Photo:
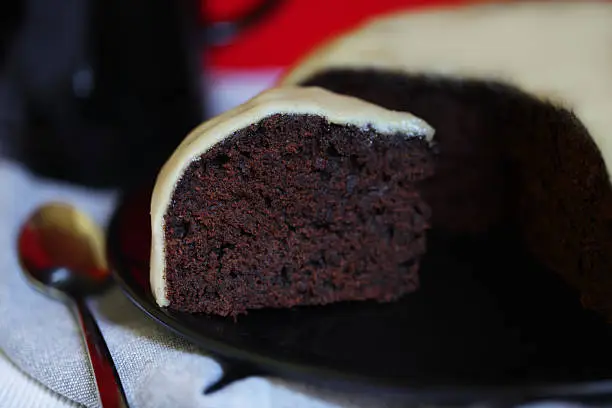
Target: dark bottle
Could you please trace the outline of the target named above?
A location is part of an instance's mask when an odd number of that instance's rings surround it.
[[[264,1],[239,21],[212,25],[202,19],[201,2],[194,0],[55,0],[25,0],[23,23],[16,33],[15,45],[7,68],[8,76],[19,93],[23,108],[24,125],[17,141],[19,157],[34,172],[49,177],[95,187],[127,187],[151,179],[187,133],[206,118],[205,93],[202,78],[202,47],[211,44],[211,38],[221,42],[226,41],[242,28],[258,21],[281,0]]]

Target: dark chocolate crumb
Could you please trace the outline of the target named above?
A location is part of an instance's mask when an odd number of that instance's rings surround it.
[[[430,212],[417,191],[416,183],[433,175],[433,161],[427,141],[417,136],[385,135],[351,126],[330,125],[324,118],[304,115],[273,115],[232,135],[206,152],[199,161],[189,166],[177,186],[166,219],[166,272],[170,308],[184,311],[236,315],[253,308],[324,304],[337,301],[371,299],[390,301],[417,288],[418,259],[425,251],[425,233]],[[408,261],[413,262],[409,268],[403,265]]]

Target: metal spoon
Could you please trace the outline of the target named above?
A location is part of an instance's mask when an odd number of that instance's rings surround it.
[[[127,408],[128,406],[121,383],[107,346],[95,321],[85,302],[85,296],[100,292],[108,287],[111,276],[106,259],[104,233],[89,217],[67,204],[59,203],[48,203],[38,208],[23,225],[18,240],[18,253],[25,275],[35,288],[46,294],[62,301],[71,307],[81,327],[98,391],[99,399],[103,408]]]

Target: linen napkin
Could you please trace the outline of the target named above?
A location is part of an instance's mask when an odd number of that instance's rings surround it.
[[[17,366],[39,383],[69,400],[87,407],[98,406],[95,387],[78,326],[69,311],[64,305],[32,290],[21,275],[16,254],[15,241],[21,224],[31,211],[44,202],[54,200],[69,202],[86,212],[102,225],[106,225],[116,201],[116,194],[112,191],[96,191],[38,178],[16,163],[0,158],[0,349]],[[199,349],[151,321],[125,297],[117,287],[104,295],[89,302],[108,345],[132,407],[257,408],[287,407],[296,408],[367,407],[371,408],[405,406],[398,401],[384,400],[357,392],[347,395],[278,380],[253,377],[233,384],[210,396],[201,394],[204,386],[216,380],[221,374],[220,366]],[[0,381],[5,386],[16,382]],[[4,393],[0,385],[0,399]]]

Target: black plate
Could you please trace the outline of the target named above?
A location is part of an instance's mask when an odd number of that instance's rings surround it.
[[[373,302],[342,303],[321,307],[303,307],[290,310],[257,310],[237,319],[179,313],[157,307],[148,285],[148,264],[150,237],[149,216],[150,188],[146,188],[124,196],[113,218],[109,233],[109,255],[119,283],[131,300],[152,318],[227,362],[239,363],[243,375],[260,374],[344,386],[370,387],[375,392],[399,393],[407,398],[435,402],[457,402],[510,399],[520,401],[543,398],[612,399],[612,334],[609,326],[597,316],[580,308],[579,297],[522,251],[510,231],[500,229],[482,237],[450,237],[440,231],[431,231],[428,236],[428,252],[422,262],[420,290],[392,304],[380,304]]]

